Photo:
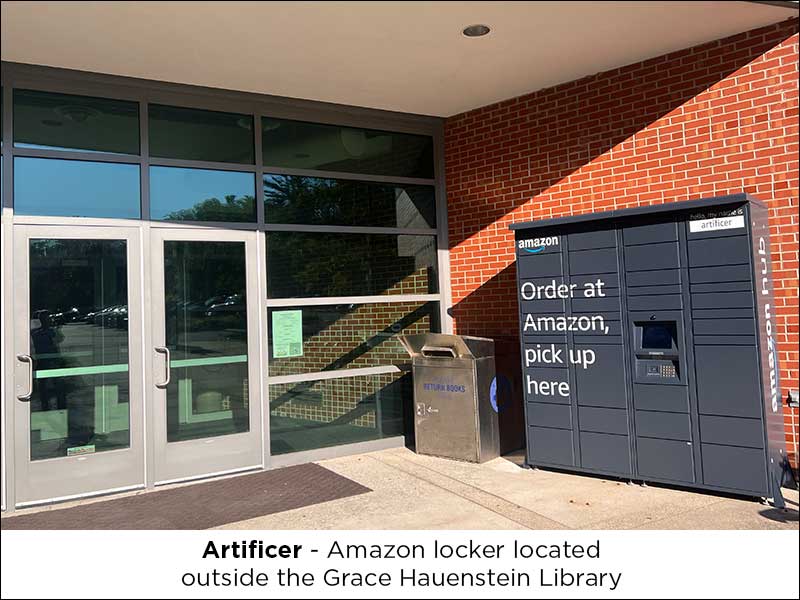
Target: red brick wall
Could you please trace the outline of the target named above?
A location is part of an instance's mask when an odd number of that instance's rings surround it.
[[[798,387],[798,23],[795,19],[535,92],[449,118],[445,125],[445,151],[454,320],[458,333],[516,338],[517,320],[513,243],[509,223],[742,192],[750,193],[769,203],[782,385],[784,392]],[[785,414],[788,449],[796,457],[798,441],[798,414]]]

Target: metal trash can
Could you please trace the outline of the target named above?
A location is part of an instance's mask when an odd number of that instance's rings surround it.
[[[490,388],[495,375],[494,350],[493,340],[484,338],[431,333],[400,336],[400,340],[412,358],[414,389],[414,413],[416,453],[481,463],[499,457],[499,436],[498,415],[490,401]]]

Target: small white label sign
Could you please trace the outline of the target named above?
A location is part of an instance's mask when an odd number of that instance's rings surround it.
[[[745,224],[743,215],[738,215],[690,221],[689,226],[690,232],[693,233],[731,229],[744,228]]]

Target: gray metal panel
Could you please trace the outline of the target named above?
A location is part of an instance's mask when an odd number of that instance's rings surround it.
[[[753,419],[700,415],[700,432],[702,442],[707,443],[758,448],[764,448],[764,431],[761,419]]]
[[[581,432],[591,432],[624,435],[628,435],[628,423],[627,410],[623,409],[615,409],[588,407],[578,407],[578,427]]]
[[[680,310],[682,307],[682,296],[679,294],[667,294],[663,295],[654,295],[636,296],[628,297],[628,306],[629,310],[636,311],[661,310]]]
[[[592,274],[613,273],[617,273],[617,255],[616,248],[601,249],[578,251],[569,253],[569,269],[571,275],[575,274],[579,275]]]
[[[637,438],[636,442],[637,448],[637,459],[638,475],[646,477],[691,483],[695,481],[694,469],[693,448],[690,442],[671,440],[644,438]]]
[[[618,345],[600,346],[587,346],[575,343],[576,350],[594,350],[596,362],[588,368],[575,367],[576,395],[578,405],[611,408],[625,408],[627,404],[627,397],[624,371],[621,367],[624,359],[623,347]]]
[[[618,291],[616,295],[619,295],[620,278],[618,273],[614,272],[615,273],[605,273],[600,276],[593,274],[570,274],[570,283],[578,285],[579,290],[584,289],[585,284],[590,283],[595,284],[598,278],[601,278],[605,285],[605,289],[609,295],[611,294],[610,290],[614,289]]]
[[[572,440],[572,434],[571,430],[536,427],[528,427],[529,460],[532,464],[545,463],[567,466],[575,466]]]
[[[613,435],[589,432],[581,432],[579,436],[581,449],[581,467],[619,474],[627,475],[631,473],[631,451],[628,435]]]
[[[666,285],[680,285],[680,270],[676,268],[659,270],[630,272],[626,272],[625,279],[628,288],[639,286]]]
[[[743,346],[695,346],[695,354],[699,412],[703,414],[759,418],[761,413],[758,365],[758,355],[755,347]]]
[[[682,386],[668,386],[656,384],[634,384],[633,389],[634,405],[637,410],[648,410],[670,412],[688,413],[689,409],[689,401],[687,388]]]
[[[695,267],[741,264],[750,264],[750,247],[748,237],[744,235],[695,240],[688,241],[689,259],[689,267]]]
[[[741,281],[739,282],[727,282],[691,284],[690,291],[693,293],[724,292],[752,292],[752,282],[748,281]]]
[[[757,342],[757,339],[755,335],[749,336],[727,335],[696,335],[694,337],[694,342],[696,345],[723,346],[727,345],[736,346],[756,346]]]
[[[739,309],[693,309],[691,315],[693,319],[713,319],[746,318],[753,319],[754,315],[753,308],[743,309]]]
[[[678,251],[678,244],[675,242],[663,242],[643,246],[629,247],[625,247],[625,267],[627,272],[638,271],[650,271],[654,270],[679,268],[680,265]]]
[[[748,335],[755,336],[756,330],[754,319],[750,318],[699,318],[695,317],[692,322],[693,332],[697,335]]]
[[[636,410],[635,415],[636,434],[640,437],[654,438],[676,440],[691,441],[691,425],[689,415],[682,413],[659,412]]]
[[[768,491],[765,456],[763,450],[730,446],[717,445],[702,443],[701,450],[704,477],[703,482],[707,485],[760,495],[766,495]]]
[[[748,308],[753,306],[754,302],[753,292],[721,292],[719,293],[692,293],[692,306],[696,309],[725,308]]]
[[[605,248],[616,248],[616,229],[602,229],[600,230],[594,230],[578,232],[573,232],[569,234],[569,247],[571,251],[576,250],[581,250]]]
[[[689,268],[689,276],[691,284],[715,283],[730,282],[752,281],[752,275],[748,264],[740,264],[736,265],[729,265]]]
[[[678,294],[682,294],[682,287],[678,284],[673,285],[659,285],[635,287],[629,287],[627,290],[627,295],[629,298],[635,296],[655,295]]]
[[[563,313],[565,310],[565,299],[549,299],[521,300],[519,301],[521,312],[537,314],[544,313],[555,313],[559,312]]]
[[[570,405],[528,402],[528,425],[552,428],[565,429],[572,429],[572,423]]]
[[[551,253],[549,254],[535,255],[520,257],[517,262],[517,268],[520,279],[525,279],[549,276],[561,276],[562,272],[561,253]]]
[[[605,324],[608,328],[608,333],[598,332],[574,332],[574,337],[576,341],[587,337],[595,337],[602,336],[603,339],[606,339],[606,343],[619,343],[619,341],[613,342],[612,338],[622,336],[622,322],[618,320],[611,320],[608,318],[604,319]]]
[[[592,313],[616,311],[619,318],[620,302],[619,297],[580,298],[580,297],[571,298],[571,306],[574,313]]]
[[[623,233],[624,243],[626,246],[658,243],[678,240],[677,224],[673,221],[663,222],[632,226],[628,226],[623,229]]]

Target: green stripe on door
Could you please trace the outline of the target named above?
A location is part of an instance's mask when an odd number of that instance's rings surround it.
[[[37,379],[54,378],[60,377],[79,376],[113,373],[124,372],[128,372],[128,364],[114,364],[110,365],[104,365],[81,367],[65,368],[36,370],[33,376]]]
[[[173,368],[202,366],[240,363],[247,362],[247,355],[234,355],[232,356],[215,357],[196,359],[187,359],[171,360],[169,365]]]

